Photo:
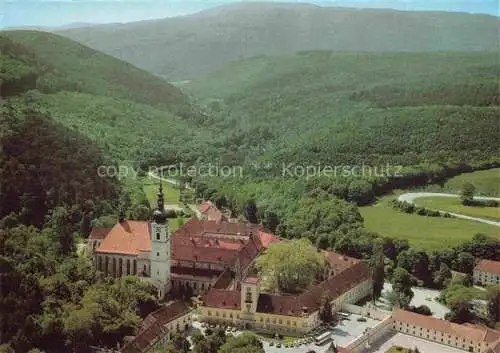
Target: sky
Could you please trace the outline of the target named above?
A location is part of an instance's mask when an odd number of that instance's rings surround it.
[[[74,23],[105,23],[128,22],[177,16],[190,14],[219,5],[237,2],[236,0],[0,0],[0,28],[32,26],[37,27],[56,27]],[[367,8],[389,8],[401,10],[440,11],[450,11],[489,14],[499,16],[498,0],[344,0],[275,0],[275,2],[307,2],[325,6],[341,6]]]

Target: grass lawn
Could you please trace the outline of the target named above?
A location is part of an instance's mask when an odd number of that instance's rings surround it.
[[[150,205],[156,205],[157,199],[157,195],[159,186],[159,182],[148,178],[143,178],[143,189],[146,195],[147,200],[149,201]],[[179,204],[180,190],[165,182],[163,182],[163,187],[165,199],[165,203],[170,204]]]
[[[457,194],[460,190],[464,182],[471,182],[475,186],[476,190],[476,194],[479,196],[500,196],[500,168],[492,169],[470,173],[461,174],[447,181],[444,187],[444,189]]]
[[[448,211],[449,212],[467,215],[469,216],[482,218],[494,220],[500,220],[500,208],[491,207],[471,206],[464,206],[461,201],[459,197],[455,198],[445,197],[423,197],[415,200],[415,204],[418,206],[422,206],[431,209]]]
[[[191,218],[174,218],[169,220],[169,225],[172,232],[174,232],[178,229],[190,219]]]
[[[469,240],[477,233],[483,233],[495,238],[500,239],[500,228],[495,226],[465,220],[439,217],[427,217],[414,214],[406,214],[397,210],[392,208],[388,203],[397,196],[391,195],[383,198],[376,205],[359,208],[360,212],[364,219],[365,227],[369,230],[391,238],[404,239],[408,240],[412,246],[429,251],[449,248],[465,241]]]
[[[409,353],[410,351],[409,349],[397,346],[393,346],[388,350],[384,353]]]

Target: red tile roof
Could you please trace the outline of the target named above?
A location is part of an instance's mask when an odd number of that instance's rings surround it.
[[[201,277],[208,279],[218,278],[222,273],[222,271],[211,270],[207,269],[200,269],[184,267],[172,266],[171,269],[171,273],[173,278],[177,278],[181,277],[183,278],[196,277],[200,278]]]
[[[485,260],[481,260],[474,269],[479,271],[491,273],[495,274],[500,275],[500,263],[499,261]]]
[[[331,268],[335,274],[339,273],[344,270],[360,262],[359,260],[354,258],[343,255],[338,254],[330,251],[323,251],[323,252],[326,256],[326,258]]]
[[[230,268],[227,268],[219,277],[216,281],[213,286],[213,288],[220,289],[225,289],[229,286],[233,279],[232,273]]]
[[[210,208],[206,213],[208,220],[213,221],[219,222],[222,221],[227,221],[226,217],[216,208]]]
[[[364,264],[358,261],[352,261],[350,266],[339,273],[316,285],[311,286],[308,290],[299,295],[276,295],[264,293],[260,294],[257,306],[257,312],[272,313],[293,316],[300,316],[304,313],[304,309],[309,313],[318,310],[320,306],[321,297],[326,294],[334,300],[344,293],[368,279],[371,277],[369,268]],[[234,292],[229,291],[210,289],[205,296],[204,301],[204,305],[214,307],[219,307],[220,298],[228,292]]]
[[[93,227],[89,237],[90,240],[101,240],[105,238],[110,230],[111,230],[111,228],[97,227]]]
[[[349,351],[346,349],[342,347],[337,347],[337,353],[351,353],[351,351]]]
[[[174,233],[193,236],[197,236],[213,234],[222,234],[236,236],[249,236],[251,232],[257,232],[260,228],[259,226],[246,223],[217,222],[215,221],[201,220],[192,218]]]
[[[195,261],[212,263],[223,264],[230,263],[237,255],[237,251],[220,248],[206,247],[202,246],[197,248],[196,243],[184,240],[177,237],[172,237],[172,259],[180,261]]]
[[[144,221],[131,221],[127,220],[120,223],[117,223],[109,232],[101,244],[95,251],[99,253],[113,253],[131,255],[136,255],[141,251],[151,251],[151,244],[149,227],[149,223]]]
[[[189,307],[184,303],[180,301],[175,301],[175,302],[168,304],[149,314],[142,323],[141,327],[141,331],[145,330],[155,323],[163,325],[173,320],[186,314],[190,311]]]
[[[143,353],[149,351],[155,342],[157,342],[168,330],[163,326],[173,320],[189,313],[189,309],[183,302],[175,302],[163,307],[148,315],[141,325],[141,329],[135,338],[120,350],[121,353]]]
[[[397,310],[391,315],[394,320],[406,323],[413,324],[418,326],[435,330],[447,334],[466,338],[477,343],[485,342],[490,344],[500,340],[500,331],[474,325],[467,324],[463,325],[453,323],[443,320],[402,310]]]
[[[240,306],[241,295],[239,290],[227,290],[223,289],[211,288],[206,294],[203,299],[204,305],[210,307],[231,309],[240,310],[241,304]]]
[[[249,276],[243,281],[246,283],[253,284],[257,284],[258,282],[259,281],[257,277],[253,276]]]
[[[264,247],[264,248],[268,248],[272,243],[278,242],[280,241],[278,237],[275,235],[269,232],[267,232],[263,230],[259,230],[258,233],[260,237],[261,242]]]
[[[198,207],[200,208],[198,208],[201,213],[205,213],[215,205],[211,202],[212,201],[207,200]]]

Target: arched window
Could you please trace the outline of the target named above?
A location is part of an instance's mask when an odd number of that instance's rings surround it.
[[[109,260],[108,256],[105,256],[104,270],[106,277],[109,273]]]
[[[133,274],[136,275],[137,275],[137,262],[135,258],[133,261]]]
[[[116,262],[116,258],[113,258],[112,261],[112,269],[113,273],[112,271],[113,276],[115,276],[116,278],[117,273]]]
[[[130,276],[131,275],[130,260],[131,259],[127,259],[126,264],[126,272],[127,276]]]
[[[118,277],[121,277],[123,273],[123,259],[121,258],[119,258],[118,264],[119,262],[118,271]]]
[[[98,256],[97,261],[98,259],[98,270],[102,272],[103,270],[103,260],[102,256]]]

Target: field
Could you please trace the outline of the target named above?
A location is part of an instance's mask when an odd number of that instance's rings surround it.
[[[360,212],[364,219],[365,227],[369,230],[391,238],[404,239],[408,240],[412,246],[429,251],[449,248],[463,242],[471,239],[474,234],[481,233],[500,239],[500,228],[494,226],[458,219],[435,217],[427,217],[414,214],[406,214],[394,209],[389,205],[389,201],[395,198],[395,195],[383,197],[379,202],[372,206],[362,207],[359,208]]]
[[[496,207],[464,206],[459,198],[441,197],[423,197],[415,200],[415,205],[425,207],[429,209],[440,210],[476,217],[493,220],[500,220],[500,208]]]
[[[476,195],[481,196],[500,196],[500,168],[495,168],[497,169],[492,169],[470,173],[462,174],[451,179],[445,184],[444,189],[451,192],[458,193],[460,190],[464,182],[471,182],[475,186],[476,190]]]
[[[157,204],[157,195],[159,186],[159,182],[156,180],[148,178],[143,179],[143,189],[147,199],[152,206]],[[165,182],[163,182],[163,188],[165,200],[165,204],[179,204],[180,190]]]

